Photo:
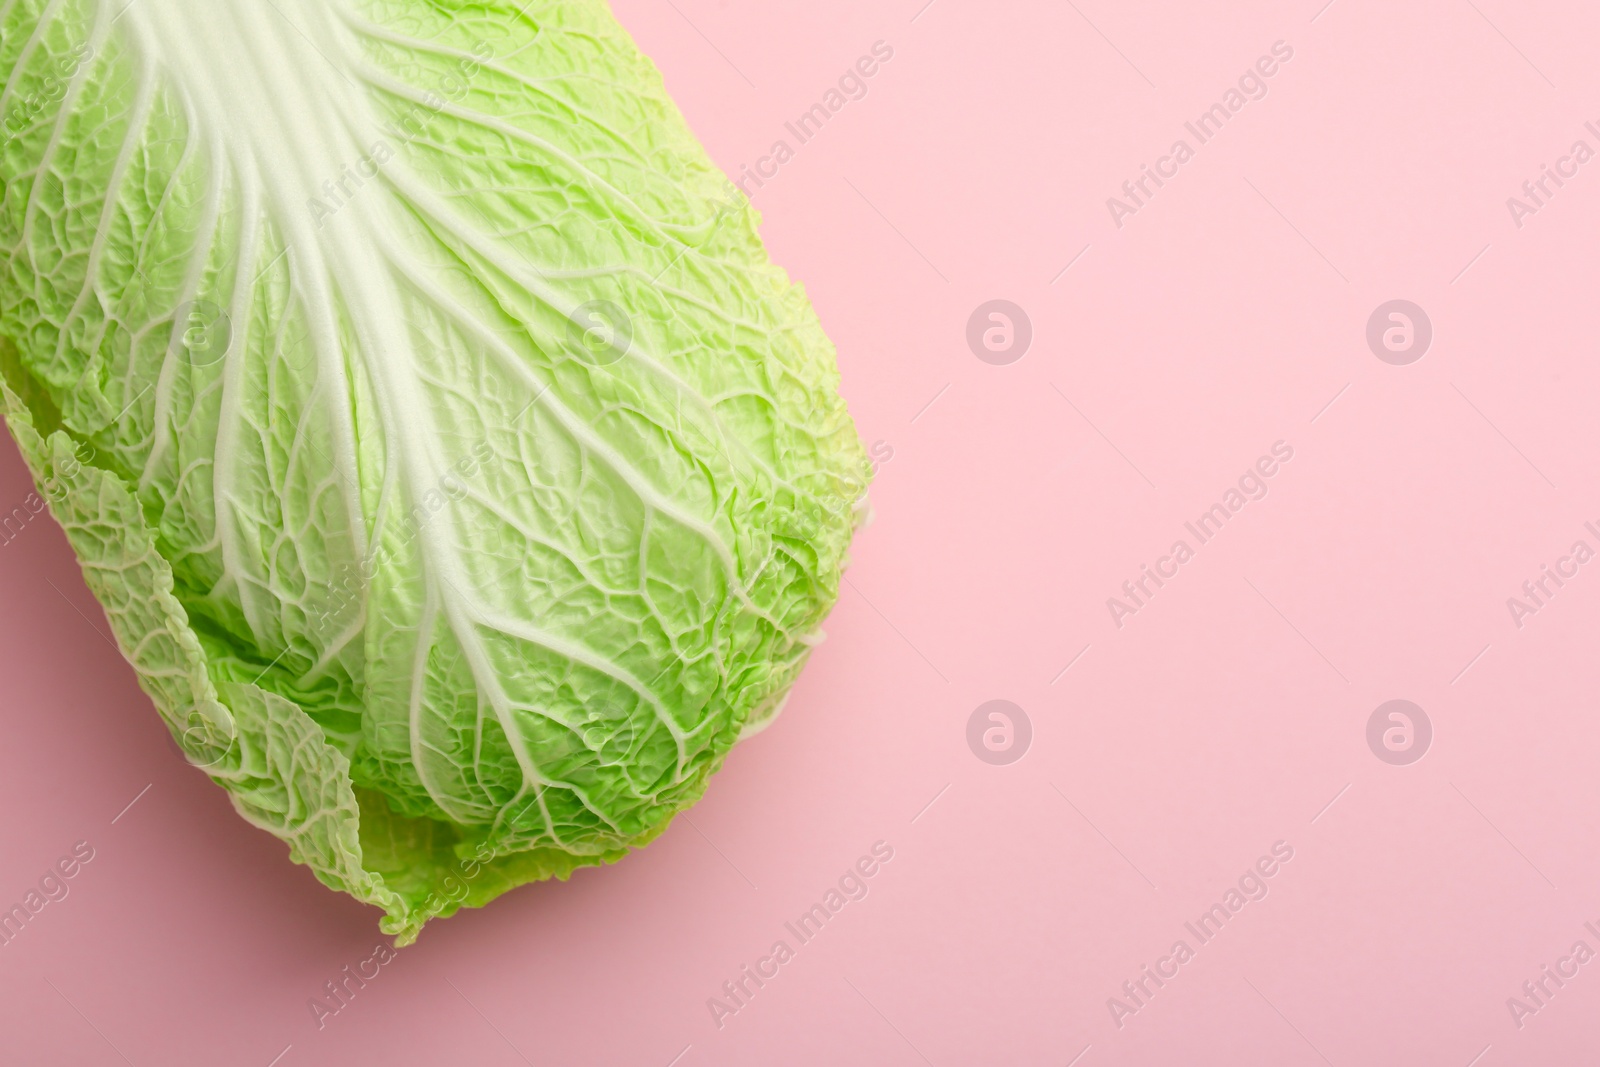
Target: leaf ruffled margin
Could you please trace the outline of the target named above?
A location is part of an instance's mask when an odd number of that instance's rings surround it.
[[[385,910],[379,927],[401,946],[413,943],[427,920],[484,904],[516,886],[553,877],[565,880],[578,866],[617,861],[628,848],[584,856],[544,847],[500,856],[470,849],[447,824],[395,815],[381,795],[353,787],[347,756],[328,743],[321,727],[294,702],[250,683],[215,679],[206,654],[174,592],[173,576],[135,497],[119,474],[82,460],[83,443],[62,429],[40,430],[59,421],[52,412],[35,412],[0,374],[0,411],[54,517],[62,526],[81,565],[86,585],[103,606],[118,646],[186,756],[227,791],[239,815],[287,843],[291,859],[309,867],[322,883]],[[630,845],[642,845],[666,828],[665,818]]]

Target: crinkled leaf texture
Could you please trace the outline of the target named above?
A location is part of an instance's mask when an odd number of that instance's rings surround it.
[[[650,64],[595,0],[0,0],[0,258],[0,382],[6,419],[142,684],[187,753],[325,883],[385,909],[383,928],[408,944],[428,918],[483,903],[516,885],[623,857],[695,800],[734,742],[777,712],[833,604],[870,470],[839,393],[834,354],[802,292],[766,259],[752,211],[699,149]]]

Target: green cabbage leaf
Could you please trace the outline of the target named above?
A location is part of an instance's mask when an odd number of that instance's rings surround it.
[[[766,258],[753,210],[700,149],[650,63],[596,0],[0,0],[0,409],[142,685],[186,754],[327,885],[384,909],[383,929],[408,944],[429,918],[484,903],[514,886],[622,858],[696,800],[734,743],[772,719],[818,639],[863,511],[869,464],[839,393],[835,354],[802,291]]]

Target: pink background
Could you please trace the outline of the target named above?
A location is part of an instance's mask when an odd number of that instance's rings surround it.
[[[1317,0],[1175,4],[922,2],[620,0],[617,8],[724,169],[752,163],[878,39],[894,58],[755,197],[773,255],[805,284],[839,348],[845,391],[865,440],[891,446],[830,632],[777,725],[735,752],[703,803],[645,852],[434,925],[319,1032],[305,1002],[377,944],[376,913],[322,888],[181,759],[113,648],[58,528],[40,521],[0,551],[0,903],[11,904],[79,839],[97,856],[0,956],[0,1059],[22,1065],[507,1064],[979,1064],[1567,1065],[1600,1038],[1600,962],[1590,963],[1519,1029],[1505,1003],[1600,921],[1595,634],[1600,634],[1600,561],[1517,628],[1505,602],[1600,521],[1594,236],[1600,229],[1600,161],[1589,164],[1519,230],[1505,202],[1600,119],[1599,14],[1579,2]],[[895,854],[853,902],[719,1030],[705,1004],[879,839]],[[1105,604],[1278,439],[1295,458],[1122,629]],[[1104,204],[1279,39],[1295,51],[1254,100],[1119,230]],[[1295,857],[1120,1030],[1107,1002],[1279,839]],[[1421,304],[1435,327],[1431,350],[1409,367],[1381,363],[1363,337],[1372,309],[1396,297]],[[1032,348],[1008,367],[980,362],[963,339],[972,309],[994,297],[1015,301],[1032,318]],[[1417,702],[1435,728],[1425,759],[1392,767],[1367,748],[1367,717],[1395,697]],[[1025,708],[1034,736],[1021,762],[993,767],[967,748],[968,716],[995,697]],[[31,488],[13,446],[0,445],[0,512]]]

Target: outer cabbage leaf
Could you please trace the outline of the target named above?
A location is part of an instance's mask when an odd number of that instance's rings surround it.
[[[179,741],[251,822],[279,836],[325,883],[385,909],[384,929],[408,943],[428,918],[482,903],[516,885],[622,857],[696,800],[733,743],[774,715],[820,634],[864,500],[868,464],[838,392],[834,353],[802,292],[766,259],[751,208],[706,159],[648,63],[598,0],[0,0],[0,373],[5,416],[146,691]]]

